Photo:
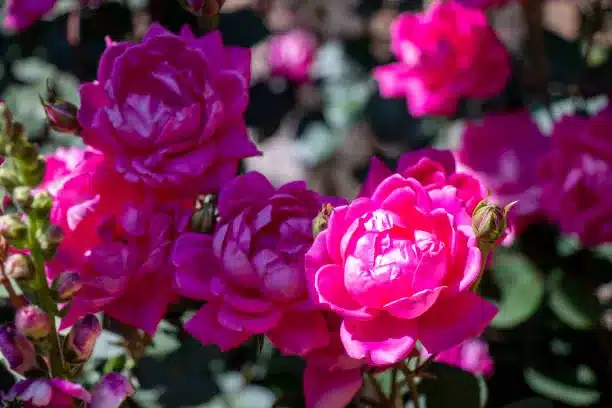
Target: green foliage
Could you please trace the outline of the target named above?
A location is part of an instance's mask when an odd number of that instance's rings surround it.
[[[594,294],[588,292],[582,287],[571,279],[568,275],[559,271],[551,277],[551,291],[548,303],[549,307],[561,321],[576,330],[587,330],[595,328],[598,325],[601,314],[601,308]]]
[[[577,367],[574,372],[569,371],[565,372],[561,370],[554,370],[554,372],[545,372],[532,367],[525,369],[524,374],[526,383],[536,392],[551,399],[559,401],[572,406],[580,407],[594,404],[600,399],[600,393],[595,389],[594,384],[584,384],[592,381],[592,375],[584,373],[585,367]]]
[[[458,368],[444,364],[438,363],[432,363],[426,371],[436,377],[431,379],[427,378],[423,380],[419,386],[420,392],[424,395],[427,408],[454,408],[458,407],[460,402],[461,408],[480,408],[485,406],[486,402],[486,385],[483,381],[479,381],[478,378]]]

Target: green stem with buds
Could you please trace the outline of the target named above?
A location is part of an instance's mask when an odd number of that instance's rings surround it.
[[[51,347],[49,355],[52,376],[58,378],[64,378],[64,360],[56,325],[55,320],[57,307],[51,296],[50,289],[46,277],[44,262],[44,255],[36,237],[37,223],[35,219],[30,218],[29,233],[30,249],[35,271],[35,286],[37,299],[40,307],[46,312],[49,317],[51,328],[51,332],[49,336]]]

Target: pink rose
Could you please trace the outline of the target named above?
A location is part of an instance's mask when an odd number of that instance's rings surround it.
[[[326,200],[306,188],[305,182],[294,182],[275,189],[261,173],[252,172],[235,179],[221,190],[218,204],[220,220],[214,236],[195,233],[184,234],[177,241],[172,260],[177,269],[175,286],[183,296],[208,301],[185,326],[186,330],[205,344],[217,344],[223,351],[235,347],[253,335],[264,334],[284,353],[301,355],[317,347],[324,346],[328,340],[325,320],[309,301],[304,272],[304,255],[313,241],[312,222]]]
[[[494,368],[494,363],[489,353],[488,343],[480,339],[476,338],[467,340],[459,345],[444,351],[437,355],[435,359],[437,361],[458,367],[475,375],[481,375],[489,378],[493,374]]]
[[[40,188],[48,191],[54,195],[61,186],[64,179],[72,174],[83,160],[93,154],[92,150],[75,147],[64,148],[60,147],[52,153],[46,156],[46,161],[45,174],[42,182]]]
[[[6,28],[17,31],[21,31],[26,29],[39,20],[46,14],[52,10],[57,0],[37,0],[33,1],[15,0],[7,0],[5,16],[3,23]]]
[[[420,182],[427,191],[438,190],[448,185],[455,188],[458,196],[464,204],[468,217],[461,220],[464,225],[471,225],[471,216],[478,203],[487,197],[487,190],[477,178],[464,172],[456,172],[456,164],[453,154],[449,151],[426,148],[404,154],[398,161],[396,172],[406,178],[412,178]],[[381,161],[374,157],[371,161],[369,172],[358,197],[370,197],[381,182],[393,174]]]
[[[306,408],[345,408],[359,391],[362,385],[362,369],[365,365],[365,361],[353,359],[347,355],[340,339],[340,329],[341,319],[332,313],[325,313],[327,322],[329,342],[326,346],[315,350],[305,356],[306,366],[304,373],[304,391],[306,402]]]
[[[541,216],[541,188],[537,181],[537,166],[543,155],[550,149],[550,139],[541,133],[529,112],[522,112],[487,115],[481,122],[472,122],[468,124],[463,135],[461,145],[457,153],[460,163],[476,174],[493,193],[491,200],[500,205],[505,205],[514,201],[518,201],[510,213],[510,221],[513,227],[513,233],[519,233],[530,223]]]
[[[103,312],[124,323],[143,330],[152,335],[166,311],[169,304],[175,300],[176,295],[173,289],[174,269],[170,257],[174,241],[180,233],[184,232],[189,221],[190,209],[182,203],[161,203],[152,199],[126,206],[121,216],[109,220],[99,230],[101,242],[86,252],[77,269],[83,285],[71,302],[68,314],[62,321],[62,328],[72,325],[78,318],[91,313]]]
[[[55,378],[51,379],[26,379],[17,383],[5,394],[1,397],[3,402],[19,401],[24,405],[18,405],[25,408],[74,408],[74,399],[88,403],[92,400],[89,392],[79,385],[66,380]]]
[[[216,31],[197,39],[186,25],[178,37],[155,23],[140,43],[110,42],[99,63],[97,81],[83,85],[80,90],[82,105],[78,115],[84,141],[104,153],[126,180],[158,189],[171,190],[168,194],[215,192],[234,177],[240,159],[258,154],[255,145],[251,142],[242,116],[247,106],[250,75],[250,50],[223,46],[220,32]]]
[[[610,210],[612,203],[612,181],[610,177],[612,158],[612,144],[609,139],[610,128],[612,127],[612,105],[608,105],[605,110],[591,118],[579,116],[567,116],[555,125],[552,135],[552,147],[550,152],[540,160],[540,179],[543,190],[541,202],[550,218],[558,223],[565,233],[578,235],[585,246],[593,246],[612,241],[612,217]]]
[[[425,11],[420,13],[402,13],[393,23],[391,27],[392,50],[399,62],[377,68],[374,72],[374,77],[378,81],[381,94],[385,97],[406,97],[412,116],[437,115],[449,115],[455,112],[458,101],[462,98],[486,98],[494,96],[504,88],[510,73],[509,60],[505,49],[487,22],[486,15],[479,9],[467,8],[455,2],[436,2]]]
[[[385,366],[406,359],[418,339],[429,353],[440,352],[478,335],[496,314],[497,308],[471,291],[481,274],[481,254],[470,226],[465,223],[469,216],[459,190],[454,186],[441,184],[430,189],[416,179],[394,174],[380,183],[370,197],[358,198],[349,205],[335,208],[330,218],[328,228],[318,235],[306,256],[306,272],[312,299],[336,312],[343,320],[340,328],[341,340],[348,355],[355,359],[365,359],[369,365]]]
[[[299,83],[308,81],[311,67],[314,60],[318,45],[317,38],[310,32],[303,30],[296,29],[286,33],[277,35],[272,38],[269,43],[268,56],[268,61],[272,75],[284,77]]]

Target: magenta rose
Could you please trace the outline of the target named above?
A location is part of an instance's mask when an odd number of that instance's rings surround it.
[[[185,329],[204,344],[217,344],[223,351],[235,347],[253,335],[266,334],[275,346],[285,353],[301,355],[317,347],[324,346],[328,341],[325,319],[309,300],[304,273],[304,255],[313,242],[312,223],[326,200],[308,189],[304,182],[294,182],[275,189],[263,175],[253,171],[235,179],[221,190],[218,204],[220,221],[213,236],[195,233],[184,234],[177,240],[172,260],[177,269],[176,284],[178,291],[186,297],[208,301],[185,325]]]
[[[250,75],[250,53],[248,49],[224,46],[219,32],[215,31],[199,39],[185,26],[178,37],[158,25],[154,24],[141,43],[122,42],[109,44],[99,63],[97,81],[83,85],[80,90],[82,105],[78,115],[84,141],[104,153],[126,180],[158,189],[170,190],[169,194],[181,193],[185,194],[214,192],[234,177],[240,159],[259,154],[250,139],[242,116],[247,106]]]
[[[52,10],[57,0],[37,0],[33,1],[15,0],[7,0],[3,25],[10,30],[21,31],[26,29],[39,20],[46,14]]]
[[[300,83],[308,81],[311,67],[315,57],[318,45],[317,38],[310,32],[296,29],[283,34],[276,35],[270,41],[268,51],[268,61],[272,75],[284,77],[296,82]]]
[[[75,268],[83,285],[72,300],[67,316],[62,321],[62,328],[70,326],[79,318],[88,314],[102,311],[123,323],[139,328],[152,335],[167,309],[177,296],[173,288],[174,268],[171,262],[171,251],[176,238],[186,230],[189,220],[190,208],[182,203],[162,203],[150,200],[127,205],[120,216],[112,218],[99,228],[100,243],[88,250]]]
[[[476,338],[467,340],[457,346],[442,352],[435,357],[436,361],[455,366],[460,368],[475,375],[481,375],[487,377],[492,376],[494,369],[494,363],[489,353],[489,348],[487,343],[483,340]]]
[[[379,184],[370,197],[358,198],[349,205],[334,208],[328,228],[317,236],[306,256],[306,272],[313,300],[335,312],[343,319],[340,331],[343,345],[348,355],[355,359],[364,359],[371,365],[385,366],[406,359],[418,339],[429,353],[437,353],[478,335],[496,314],[497,308],[471,291],[480,276],[482,257],[471,228],[465,221],[469,216],[458,189],[450,185],[442,185],[429,189],[416,179],[394,174]]]
[[[68,148],[60,147],[50,154],[45,157],[46,165],[44,178],[39,188],[46,190],[55,195],[65,179],[73,173],[77,169],[81,162],[92,155],[95,155],[95,150],[73,147]]]
[[[540,158],[540,180],[543,190],[541,202],[551,220],[557,222],[565,233],[578,235],[585,246],[594,246],[612,241],[612,217],[610,210],[612,203],[612,181],[610,177],[612,158],[612,144],[609,138],[610,129],[612,125],[612,106],[608,105],[604,110],[591,118],[579,116],[566,116],[554,126],[551,151],[544,157]]]
[[[550,148],[550,139],[541,133],[529,112],[522,111],[513,113],[493,114],[485,116],[482,121],[468,123],[462,138],[461,145],[457,153],[459,162],[470,171],[475,173],[493,193],[491,200],[500,205],[505,205],[514,201],[518,201],[510,213],[510,220],[515,234],[521,232],[528,224],[541,217],[541,196],[542,190],[537,180],[537,168],[542,156],[546,154]]]
[[[487,21],[486,15],[479,9],[465,7],[453,1],[449,2],[436,2],[425,11],[420,13],[402,13],[393,23],[391,27],[392,50],[399,62],[377,68],[374,72],[374,77],[378,82],[381,94],[385,97],[406,97],[410,111],[413,116],[433,115],[452,115],[456,110],[457,104],[461,98],[486,98],[494,96],[504,88],[510,74],[509,59],[506,51]]]

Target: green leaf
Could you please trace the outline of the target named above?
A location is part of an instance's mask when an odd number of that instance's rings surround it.
[[[504,408],[554,408],[553,404],[551,401],[541,398],[530,398],[521,401],[515,402],[511,404],[505,406]]]
[[[544,284],[540,277],[536,268],[525,258],[517,254],[501,253],[496,256],[494,266],[492,270],[492,278],[501,291],[501,300],[499,304],[500,311],[493,321],[492,326],[499,329],[507,329],[512,328],[524,322],[536,313],[542,303],[544,292]]]
[[[600,394],[597,390],[578,385],[577,379],[560,378],[562,376],[557,371],[552,375],[548,375],[532,367],[528,367],[524,372],[524,378],[529,387],[536,392],[548,398],[559,401],[572,406],[588,406],[596,403],[600,398]]]
[[[551,276],[551,293],[548,301],[548,305],[558,318],[566,324],[576,330],[588,330],[597,326],[602,312],[601,307],[595,295],[587,291],[577,284],[573,282],[568,275],[558,271]]]
[[[483,383],[479,381],[476,377],[456,367],[439,363],[433,363],[428,367],[427,372],[434,375],[436,379],[424,379],[419,386],[420,393],[425,396],[427,408],[455,408],[459,406],[462,408],[479,408],[484,406],[482,401],[486,399],[482,397],[483,389]]]

